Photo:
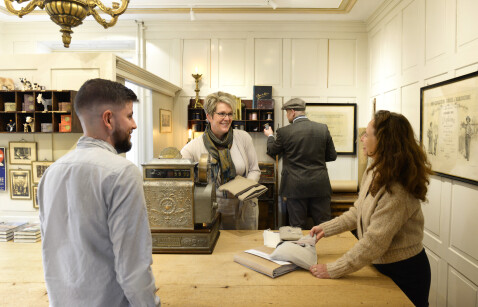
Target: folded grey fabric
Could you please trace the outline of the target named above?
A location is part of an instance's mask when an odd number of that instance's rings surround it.
[[[278,246],[270,256],[272,259],[277,260],[288,261],[293,263],[309,271],[311,265],[317,264],[317,254],[315,246],[315,237],[308,235],[303,237],[297,241],[287,241],[279,244]]]
[[[266,192],[268,188],[250,179],[245,178],[241,176],[237,176],[232,180],[223,185],[218,188],[219,191],[226,191],[232,194],[236,197],[242,201],[249,200],[253,198],[256,198]]]
[[[279,231],[281,240],[299,240],[302,236],[302,229],[299,227],[283,226],[279,228]]]

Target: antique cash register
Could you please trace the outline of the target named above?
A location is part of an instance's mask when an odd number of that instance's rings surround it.
[[[210,169],[207,154],[202,155],[199,162],[192,162],[187,159],[181,159],[179,153],[169,149],[169,154],[161,153],[161,158],[155,159],[143,165],[143,183],[148,214],[152,237],[152,247],[153,253],[212,253],[219,236],[220,214],[216,212],[217,206],[215,194],[215,184],[207,182]]]

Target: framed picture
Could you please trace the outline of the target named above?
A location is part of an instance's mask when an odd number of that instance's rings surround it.
[[[35,209],[39,209],[39,207],[37,199],[37,194],[38,186],[32,186],[33,195],[32,199],[33,197],[33,206]]]
[[[172,131],[172,112],[169,110],[160,109],[160,133],[171,133]]]
[[[9,148],[10,164],[31,164],[32,162],[37,160],[36,142],[9,142]]]
[[[53,161],[33,161],[32,164],[32,180],[33,184],[38,184],[43,174],[50,165],[53,164]]]
[[[11,199],[20,200],[28,200],[32,198],[31,189],[31,170],[14,169],[9,171],[10,190],[10,195]]]
[[[478,71],[421,88],[420,95],[421,110],[420,115],[420,139],[424,147],[433,170],[437,175],[473,184],[478,186]]]
[[[306,103],[306,114],[309,119],[321,123],[326,124],[332,137],[336,151],[338,155],[356,155],[356,143],[357,139],[356,118],[356,109],[357,105],[354,103],[347,104],[331,103]]]

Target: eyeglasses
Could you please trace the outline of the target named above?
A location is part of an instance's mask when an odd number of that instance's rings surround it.
[[[227,116],[231,119],[233,119],[234,114],[232,113],[222,113],[224,112],[219,113],[215,112],[221,119],[223,119]]]

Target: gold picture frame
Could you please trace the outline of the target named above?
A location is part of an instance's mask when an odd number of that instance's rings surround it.
[[[31,189],[31,171],[22,169],[15,169],[9,171],[10,193],[10,198],[13,200],[30,200],[32,196]]]
[[[33,195],[32,199],[33,197],[33,208],[38,209],[39,209],[38,201],[37,198],[37,194],[38,186],[32,186]]]
[[[37,160],[36,142],[9,142],[9,154],[10,164],[31,164],[32,162]]]
[[[43,174],[50,165],[54,163],[53,161],[33,161],[32,164],[32,180],[33,184],[38,184]]]
[[[159,113],[160,119],[160,133],[171,133],[172,131],[172,113],[170,110],[160,109],[160,115]]]

